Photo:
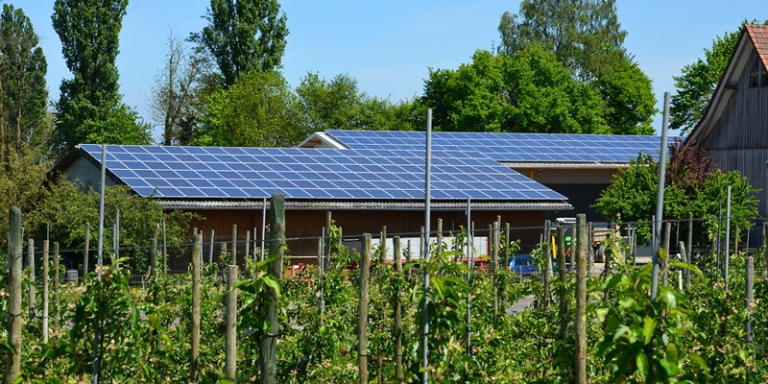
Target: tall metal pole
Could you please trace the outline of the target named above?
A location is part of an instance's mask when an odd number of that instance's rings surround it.
[[[664,195],[665,177],[667,154],[667,141],[669,114],[670,93],[665,91],[664,98],[664,111],[662,125],[661,148],[659,163],[659,172],[658,183],[657,202],[654,227],[655,237],[653,260],[651,299],[655,300],[658,293],[658,286],[660,261],[659,256],[660,242],[663,217]]]
[[[260,258],[262,262],[264,259],[265,251],[265,247],[266,225],[266,220],[267,204],[267,200],[265,197],[263,200],[262,223],[261,230],[262,228],[262,234],[261,251]]]
[[[430,226],[431,190],[431,147],[432,111],[430,107],[427,111],[426,139],[425,182],[425,240],[423,244],[424,248],[424,263],[429,261],[429,249],[431,225]],[[424,268],[424,294],[425,298],[424,303],[423,334],[422,340],[423,352],[422,361],[423,359],[423,368],[422,383],[427,384],[429,375],[428,370],[429,366],[428,351],[429,319],[429,305],[430,277],[427,268]]]
[[[725,270],[724,273],[725,289],[728,290],[729,278],[730,240],[730,232],[731,210],[731,186],[727,186],[726,207],[726,222],[725,245],[725,253],[724,266]]]

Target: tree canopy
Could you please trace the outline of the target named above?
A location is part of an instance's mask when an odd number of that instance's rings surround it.
[[[206,18],[209,24],[199,34],[193,34],[191,38],[205,46],[215,60],[226,85],[231,87],[241,75],[252,71],[266,71],[280,68],[288,33],[286,14],[280,12],[279,0],[211,0]]]
[[[572,78],[571,73],[552,53],[531,45],[513,56],[497,55],[487,51],[476,51],[471,64],[462,65],[456,70],[431,70],[425,85],[425,94],[421,100],[423,104],[433,107],[433,119],[436,129],[451,131],[534,132],[609,133],[609,129],[602,115],[602,102],[599,92],[593,87]]]
[[[75,145],[85,142],[119,144],[148,144],[152,139],[147,125],[136,121],[137,113],[121,103],[118,81],[118,73],[115,62],[119,49],[119,35],[129,0],[56,0],[52,17],[54,29],[59,36],[66,65],[73,74],[74,78],[63,80],[60,89],[60,98],[56,106],[56,144],[60,153],[66,153]],[[120,124],[112,125],[117,120]]]
[[[744,26],[748,24],[758,24],[757,21],[748,22],[743,20],[738,30],[727,32],[720,36],[716,36],[712,43],[712,47],[704,50],[704,57],[698,59],[693,63],[683,67],[681,75],[674,77],[676,92],[671,98],[670,115],[670,128],[675,129],[680,129],[683,134],[687,133],[698,123],[737,44]],[[763,24],[768,25],[768,20]]]
[[[47,62],[42,50],[38,45],[39,39],[29,19],[23,11],[4,3],[0,22],[0,163],[9,161],[11,149],[21,155],[25,146],[38,146],[47,142],[49,131],[49,120],[47,114],[48,91],[45,77],[47,70]]]

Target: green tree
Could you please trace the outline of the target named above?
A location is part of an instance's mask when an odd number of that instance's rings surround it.
[[[681,129],[683,134],[691,130],[701,118],[704,111],[731,56],[735,49],[744,26],[751,24],[757,24],[757,21],[748,22],[744,20],[737,31],[726,32],[721,36],[717,36],[713,41],[711,49],[704,49],[704,58],[697,59],[694,63],[684,66],[681,75],[674,77],[676,92],[671,98],[670,115],[670,127],[674,129]],[[763,24],[768,25],[768,20]]]
[[[52,17],[54,29],[61,39],[64,58],[67,66],[74,75],[73,79],[63,80],[60,89],[60,98],[56,106],[57,114],[56,144],[59,151],[65,153],[75,145],[87,141],[99,143],[128,144],[148,144],[151,139],[145,124],[137,122],[129,123],[126,117],[137,115],[122,103],[118,83],[118,72],[114,61],[119,51],[119,35],[122,25],[122,18],[126,15],[127,0],[56,0]],[[122,115],[117,118],[125,123],[114,127],[104,123],[111,119],[115,119],[117,115]],[[117,139],[124,139],[129,141],[112,141]],[[95,126],[101,130],[91,131]]]
[[[501,38],[500,52],[513,56],[532,45],[537,45],[555,53],[556,57],[581,81],[592,84],[599,90],[604,100],[604,119],[613,134],[653,134],[651,123],[655,112],[655,99],[650,80],[624,48],[623,43],[627,34],[621,27],[616,14],[615,0],[524,0],[517,15],[507,12],[502,15],[499,27]]]
[[[410,130],[423,129],[425,108],[414,100],[406,100],[394,103],[387,99],[370,96],[359,90],[357,80],[347,74],[337,75],[329,81],[314,73],[309,73],[302,80],[296,91],[307,126],[306,131],[321,131],[331,129],[397,130]]]
[[[471,64],[462,65],[458,70],[431,70],[425,85],[425,94],[420,102],[434,109],[434,123],[438,130],[459,131],[581,133],[610,133],[609,128],[602,116],[602,101],[597,90],[589,84],[579,82],[572,78],[570,71],[556,59],[555,55],[536,46],[530,46],[512,56],[493,54],[487,51],[476,51]]]
[[[263,71],[276,69],[280,67],[286,44],[285,38],[288,34],[286,14],[280,14],[280,3],[276,0],[212,0],[206,18],[209,23],[202,32],[193,34],[190,39],[204,45],[215,59],[227,86],[233,85],[241,75],[253,71]]]
[[[12,149],[21,154],[24,146],[35,146],[47,141],[49,122],[47,112],[48,92],[46,82],[47,63],[42,50],[38,45],[39,39],[29,19],[21,9],[15,9],[12,5],[4,4],[0,22],[0,94],[1,99],[0,112],[0,162],[4,163],[9,161],[9,153]]]
[[[279,72],[270,71],[256,72],[243,75],[237,83],[227,89],[216,92],[206,101],[207,114],[204,118],[202,127],[193,140],[195,144],[202,145],[233,146],[265,146],[269,147],[294,146],[304,139],[309,132],[302,120],[301,108],[297,98],[284,78]]]
[[[539,45],[554,52],[559,60],[576,73],[579,78],[589,80],[596,78],[604,68],[612,66],[611,63],[624,55],[623,42],[627,34],[621,27],[616,14],[615,0],[524,0],[517,15],[507,12],[503,14],[498,28],[501,35],[500,51],[513,55],[532,44]]]
[[[310,131],[321,131],[331,129],[352,129],[359,128],[355,124],[363,104],[364,95],[358,88],[357,80],[349,75],[343,74],[338,75],[329,81],[314,73],[308,73],[301,81],[296,91]]]

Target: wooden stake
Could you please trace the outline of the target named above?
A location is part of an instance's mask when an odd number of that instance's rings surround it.
[[[504,252],[504,261],[503,265],[506,269],[510,262],[511,252],[510,247],[511,243],[510,234],[510,225],[509,223],[505,223],[505,229]]]
[[[168,269],[168,263],[167,244],[166,227],[164,219],[161,224],[162,230],[162,256],[163,274],[166,274]],[[200,230],[200,234],[202,239],[202,230]],[[202,252],[200,257],[202,261]]]
[[[151,276],[158,276],[158,265],[157,261],[158,243],[158,235],[159,229],[157,225],[153,225],[153,236],[151,240],[150,251],[150,258]],[[196,228],[193,232],[195,237],[197,235]]]
[[[381,231],[380,244],[380,248],[381,252],[380,257],[381,263],[386,262],[387,258],[387,246],[386,242],[387,236],[387,229],[386,225],[382,227]]]
[[[82,279],[84,285],[85,283],[85,278],[88,273],[89,269],[89,254],[90,228],[90,224],[86,222],[85,235],[85,248],[83,258],[83,277]]]
[[[545,258],[545,263],[543,277],[543,291],[542,304],[544,308],[548,307],[550,295],[550,279],[552,268],[550,251],[549,240],[548,242],[550,221],[546,219],[544,226],[543,246],[543,250]]]
[[[54,271],[53,278],[54,300],[54,329],[58,332],[60,329],[61,312],[60,307],[60,264],[59,243],[54,241],[53,269]]]
[[[194,245],[192,260],[192,283],[193,287],[192,296],[192,315],[191,324],[192,328],[191,353],[190,378],[190,382],[197,382],[199,363],[200,346],[201,304],[201,294],[200,290],[201,278],[201,270],[200,261],[202,253],[202,238],[196,231],[193,235]]]
[[[682,241],[679,242],[680,253],[682,258],[684,262],[688,263],[691,257],[690,254],[690,250],[686,249],[685,243]],[[683,282],[681,290],[689,288],[690,281],[690,277],[684,271],[680,271],[684,274],[681,278],[681,282]]]
[[[403,379],[402,346],[402,305],[399,292],[394,292],[393,303],[394,301],[394,330],[393,335],[395,339],[395,375],[396,379],[401,380]],[[400,240],[400,236],[395,236],[393,240],[395,272],[399,278],[402,274],[402,262]]]
[[[44,239],[43,245],[42,286],[42,329],[43,343],[47,345],[49,336],[49,263],[49,241]]]
[[[588,229],[585,214],[578,214],[577,221],[579,230],[577,243],[578,253],[576,278],[577,282],[576,287],[576,358],[576,382],[579,384],[586,384],[587,380],[586,363],[587,359],[586,352],[586,319],[587,279],[586,273],[587,261],[587,243]]]
[[[363,240],[363,251],[360,262],[361,275],[360,280],[359,313],[358,338],[358,358],[359,384],[368,384],[368,371],[367,367],[368,361],[368,337],[367,333],[368,317],[368,294],[370,275],[371,243],[371,234],[365,233]]]
[[[243,259],[244,261],[248,259],[249,258],[250,246],[250,230],[248,230],[246,231],[245,242],[245,247]]]
[[[34,320],[36,316],[36,289],[35,258],[35,254],[34,239],[29,238],[27,243],[28,247],[28,259],[29,277],[30,283],[28,286],[28,296],[29,318],[30,322]]]
[[[405,256],[406,258],[406,263],[410,263],[412,261],[411,244],[411,240],[407,240],[407,247]],[[406,272],[406,280],[409,285],[410,285],[412,278],[412,269],[414,268],[409,268]]]
[[[318,262],[319,288],[319,302],[318,302],[320,317],[320,324],[323,325],[323,318],[325,306],[324,295],[324,280],[325,278],[323,257],[324,253],[324,240],[322,237],[318,239]]]
[[[437,220],[437,228],[436,241],[437,239],[436,253],[438,257],[438,261],[442,260],[441,256],[443,252],[443,221],[440,217]]]
[[[22,334],[22,317],[21,313],[22,309],[22,251],[23,247],[22,234],[22,218],[20,208],[10,208],[9,215],[8,258],[8,281],[7,286],[9,295],[6,322],[7,320],[7,332],[8,342],[12,349],[8,353],[5,370],[5,383],[10,384],[14,383],[20,374]]]
[[[226,377],[231,380],[236,380],[237,341],[237,331],[236,327],[237,319],[237,289],[233,289],[238,277],[238,265],[228,265],[228,270],[226,304],[226,356],[225,369]]]
[[[565,228],[563,225],[559,225],[557,229],[557,245],[558,265],[559,269],[558,271],[560,283],[559,291],[560,303],[561,338],[566,341],[568,332],[568,321],[567,312],[568,300],[567,293],[565,249]]]
[[[237,225],[233,225],[232,228],[232,250],[231,248],[232,255],[232,259],[231,264],[233,265],[237,265]]]
[[[686,263],[693,264],[693,250],[692,246],[693,236],[693,213],[689,213],[688,226],[687,242],[686,253]],[[685,285],[686,289],[690,287],[691,278],[690,271],[686,269],[684,272],[685,277]]]
[[[260,343],[259,358],[262,384],[276,384],[277,370],[277,339],[279,334],[278,315],[279,310],[278,305],[279,296],[274,289],[266,287],[266,304],[264,310],[265,327],[260,333]],[[267,273],[280,282],[282,275],[282,266],[285,242],[285,203],[284,196],[280,194],[273,194],[270,200],[270,222],[269,257],[274,259],[268,266]]]
[[[754,279],[755,275],[754,270],[754,260],[753,256],[748,256],[746,262],[746,306],[749,314],[746,325],[746,342],[751,344],[754,340],[754,335],[752,314],[754,305]]]
[[[493,323],[494,329],[498,327],[498,314],[499,310],[498,285],[497,273],[498,263],[500,229],[500,225],[497,220],[493,225],[493,251],[492,255],[493,259],[492,264],[493,273],[492,277],[493,289],[493,306],[494,304],[493,313]]]

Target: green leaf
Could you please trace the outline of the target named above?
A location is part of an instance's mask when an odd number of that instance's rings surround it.
[[[644,319],[643,333],[644,339],[644,345],[648,345],[652,339],[657,323],[657,320],[646,316]]]
[[[645,382],[647,378],[649,370],[649,366],[647,357],[643,351],[637,353],[635,358],[637,367],[637,374],[639,377],[641,382]]]
[[[702,277],[703,277],[703,273],[699,268],[694,265],[681,262],[672,262],[674,263],[670,263],[670,268],[681,268],[689,270],[696,274],[697,276]]]

